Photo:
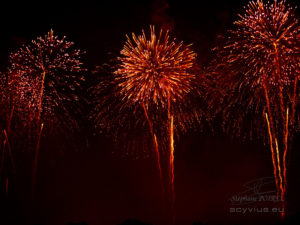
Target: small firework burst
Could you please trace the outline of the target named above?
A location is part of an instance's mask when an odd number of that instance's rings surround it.
[[[75,123],[71,115],[74,110],[74,102],[78,102],[78,97],[76,93],[81,83],[84,79],[82,74],[85,70],[82,67],[81,57],[82,51],[73,48],[74,43],[65,40],[66,36],[61,39],[53,34],[52,29],[44,38],[40,37],[36,40],[32,41],[32,43],[19,49],[19,50],[10,54],[10,64],[8,72],[10,91],[16,111],[26,126],[34,121],[39,121],[42,123],[46,123],[48,128],[58,127],[59,124],[65,127],[73,127]]]
[[[245,15],[240,15],[240,19],[235,23],[236,29],[231,31],[231,35],[224,48],[219,51],[219,63],[217,68],[218,72],[217,82],[231,93],[225,101],[226,106],[223,110],[225,117],[225,124],[227,122],[240,131],[244,122],[249,132],[249,125],[257,129],[259,134],[263,136],[268,140],[271,151],[277,190],[283,199],[285,197],[287,181],[286,177],[287,169],[287,155],[289,144],[292,138],[295,126],[295,119],[298,99],[298,86],[300,59],[299,60],[300,30],[299,22],[294,12],[294,8],[288,5],[284,0],[279,2],[276,0],[272,3],[265,4],[262,0],[257,1],[251,1],[247,7]],[[250,116],[255,116],[254,120],[245,121],[245,117]]]

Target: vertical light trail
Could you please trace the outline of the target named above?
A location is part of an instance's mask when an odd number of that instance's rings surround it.
[[[175,178],[174,169],[174,130],[173,115],[171,115],[171,105],[170,96],[170,92],[169,89],[167,93],[168,95],[168,109],[169,133],[169,157],[169,181],[170,185],[171,203],[171,209],[172,217],[172,221],[174,224],[176,219],[175,208],[175,191],[174,182]]]
[[[287,185],[286,176],[286,172],[287,174],[286,167],[286,157],[288,149],[288,110],[289,109],[285,110],[284,103],[283,92],[283,88],[280,67],[280,63],[278,53],[277,43],[276,42],[272,45],[274,45],[275,51],[275,55],[274,62],[276,66],[276,72],[278,80],[279,87],[280,107],[281,112],[282,116],[283,130],[283,141],[284,145],[283,162],[283,181],[282,178],[281,170],[280,166],[280,162],[278,160],[279,168],[278,166],[280,176],[281,178],[281,199],[282,203],[283,211],[281,215],[283,219],[285,215],[285,201],[286,183]],[[277,153],[279,156],[278,150],[278,146],[277,139],[276,142]],[[285,112],[286,110],[286,114],[285,116]],[[276,5],[276,0],[275,3]]]
[[[270,129],[273,134],[272,136],[272,138],[274,134],[275,135],[274,121],[273,120],[272,115],[271,111],[272,112],[270,104],[270,100],[269,98],[268,91],[267,87],[265,83],[263,83],[264,92],[267,105],[267,110],[269,114],[270,120]]]
[[[283,181],[281,167],[280,156],[279,151],[277,138],[275,138],[276,151],[277,157],[277,163],[278,171],[280,182],[280,189],[282,195],[283,192]]]
[[[270,123],[268,118],[268,114],[266,113],[265,113],[268,129],[269,136],[270,142],[270,147],[272,156],[273,170],[274,175],[276,184],[277,195],[279,195],[280,191],[279,187],[279,183],[277,173],[277,167],[276,163],[275,154],[273,147],[273,137],[271,132]]]
[[[174,179],[175,179],[174,172],[174,133],[173,120],[173,116],[171,116],[170,125],[170,157],[170,179],[171,187],[172,201],[174,205],[175,200],[175,196]]]
[[[157,158],[157,162],[160,176],[160,180],[162,188],[162,192],[164,196],[164,191],[163,180],[161,164],[160,158],[160,154],[158,146],[157,137],[156,139],[156,134],[154,133],[153,124],[150,119],[148,113],[147,109],[144,103],[143,106],[143,107],[146,118],[149,126],[152,138],[153,144],[153,146],[155,150]]]
[[[278,197],[281,192],[280,189],[278,174],[278,167],[276,163],[276,159],[275,154],[276,154],[274,150],[273,143],[273,139],[276,141],[274,125],[272,116],[271,115],[271,110],[269,97],[267,88],[265,83],[263,83],[264,92],[267,105],[267,109],[268,113],[265,114],[268,128],[268,132],[270,141],[270,151],[271,149],[273,167],[275,180],[276,184],[277,193]],[[268,114],[269,112],[269,116],[268,118]],[[270,116],[270,120],[269,118]],[[280,174],[279,175],[280,177]]]

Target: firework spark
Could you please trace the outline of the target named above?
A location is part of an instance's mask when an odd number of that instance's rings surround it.
[[[261,0],[256,1],[251,1],[247,7],[245,15],[239,15],[240,19],[235,24],[237,28],[231,31],[231,36],[223,49],[219,52],[221,57],[219,65],[219,69],[224,69],[230,74],[220,77],[219,82],[223,85],[228,85],[232,87],[234,91],[229,100],[225,112],[226,117],[235,115],[234,123],[236,127],[241,128],[240,123],[246,115],[254,115],[258,114],[262,118],[266,119],[264,123],[259,122],[254,125],[264,137],[266,129],[268,131],[269,143],[271,151],[277,190],[277,191],[283,199],[286,195],[287,175],[287,154],[289,145],[288,142],[291,141],[295,125],[296,103],[300,63],[299,58],[299,41],[300,29],[298,20],[294,13],[294,8],[288,5],[285,0],[279,2],[276,0],[272,3],[265,3]],[[289,111],[291,111],[291,115],[289,118]],[[265,127],[260,125],[265,123]]]

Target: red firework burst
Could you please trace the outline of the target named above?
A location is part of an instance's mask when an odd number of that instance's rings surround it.
[[[15,52],[11,53],[9,58],[10,62],[8,73],[8,94],[10,98],[10,103],[13,107],[18,121],[23,129],[29,127],[28,135],[32,132],[37,135],[36,146],[33,163],[32,178],[32,194],[34,194],[39,152],[42,132],[45,126],[49,131],[56,131],[77,128],[77,123],[73,116],[76,111],[78,105],[73,103],[78,101],[77,92],[83,79],[82,73],[86,70],[82,68],[81,55],[81,51],[73,48],[74,43],[65,40],[66,36],[61,39],[54,35],[52,29],[44,38],[40,37],[35,40],[30,44],[22,47]]]
[[[298,20],[294,13],[294,9],[283,1],[264,4],[262,0],[257,1],[251,1],[247,7],[245,15],[240,15],[240,19],[235,24],[235,29],[231,31],[231,35],[224,48],[219,51],[219,72],[218,83],[228,90],[228,87],[233,88],[229,90],[232,94],[227,98],[225,110],[223,110],[226,120],[232,122],[235,127],[241,128],[240,122],[250,122],[244,120],[245,115],[260,115],[255,119],[256,123],[252,120],[250,124],[259,129],[259,133],[268,138],[271,152],[277,191],[283,199],[286,195],[287,179],[287,154],[292,135],[295,130],[295,121],[297,98],[300,61],[299,58],[300,32],[300,28]],[[265,120],[262,124],[258,118]]]
[[[10,54],[10,64],[8,74],[10,89],[10,93],[16,112],[22,119],[25,125],[29,125],[33,121],[37,121],[43,123],[47,123],[47,127],[55,128],[72,127],[76,126],[76,121],[72,119],[72,111],[76,110],[76,105],[74,109],[74,102],[77,102],[79,98],[76,91],[79,89],[81,83],[84,79],[82,73],[86,70],[82,68],[81,56],[82,54],[81,50],[73,49],[74,42],[66,41],[66,36],[59,40],[59,36],[54,36],[52,29],[44,38],[40,37],[29,44]]]

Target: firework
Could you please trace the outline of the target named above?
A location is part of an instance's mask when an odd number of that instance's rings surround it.
[[[147,108],[153,105],[167,110],[168,120],[170,124],[169,128],[169,138],[170,142],[169,146],[170,158],[169,160],[170,164],[169,168],[170,174],[170,184],[173,202],[174,200],[174,164],[173,121],[171,105],[180,102],[192,89],[191,84],[195,76],[187,71],[192,67],[196,54],[190,50],[189,46],[185,47],[182,43],[176,45],[175,41],[169,41],[169,37],[168,32],[163,33],[162,29],[157,37],[155,33],[154,27],[150,27],[150,39],[148,40],[144,31],[138,37],[132,33],[132,39],[127,36],[127,41],[121,53],[119,69],[115,72],[117,81],[120,88],[120,94],[125,101],[141,104],[145,110],[145,114],[148,119],[150,130],[152,130],[153,125],[148,116]],[[156,134],[151,131],[156,152],[159,168],[161,168],[159,160],[159,151],[156,140]]]
[[[15,52],[11,53],[9,58],[10,64],[8,72],[8,77],[13,100],[12,101],[15,107],[16,112],[22,119],[25,125],[29,125],[33,121],[46,124],[48,128],[59,127],[73,127],[76,123],[71,116],[71,111],[74,110],[74,102],[77,102],[79,98],[76,93],[79,88],[81,83],[84,79],[82,74],[85,70],[82,67],[81,57],[82,51],[73,48],[74,43],[66,40],[66,36],[59,40],[59,36],[54,36],[52,29],[44,38],[40,37],[27,46],[24,46]]]
[[[157,159],[160,175],[162,181],[161,160],[162,162],[161,154],[167,150],[169,157],[170,189],[172,197],[172,201],[174,201],[174,133],[176,128],[180,130],[186,130],[196,120],[200,119],[200,113],[192,108],[190,97],[196,95],[197,79],[193,69],[195,63],[196,55],[191,49],[189,45],[185,46],[182,42],[177,43],[175,39],[171,40],[168,32],[161,31],[157,34],[153,26],[150,26],[150,34],[149,38],[143,30],[140,36],[133,34],[131,39],[128,35],[127,40],[115,64],[113,72],[114,75],[103,81],[95,88],[94,92],[97,97],[95,109],[93,116],[97,125],[103,125],[113,130],[123,127],[126,133],[131,130],[149,129],[148,135],[143,132],[144,136],[149,135],[152,140],[152,145]],[[110,93],[107,98],[105,92]],[[113,120],[111,113],[113,111]]]
[[[224,48],[219,51],[219,69],[223,71],[218,82],[222,85],[232,87],[233,92],[226,101],[227,106],[224,111],[225,118],[234,122],[234,126],[241,130],[240,122],[247,115],[258,116],[255,123],[250,122],[250,125],[256,127],[262,135],[268,134],[274,170],[277,192],[283,199],[286,195],[287,181],[287,153],[294,129],[295,125],[295,121],[300,61],[299,60],[300,29],[298,21],[294,13],[294,8],[290,7],[284,0],[279,2],[275,0],[274,2],[265,4],[262,0],[251,1],[247,7],[245,15],[239,15],[240,19],[235,23],[236,29],[231,31],[231,35]],[[265,123],[261,123],[258,118],[265,119]]]
[[[74,118],[74,114],[77,106],[74,102],[78,102],[79,98],[76,94],[80,87],[81,82],[84,80],[82,73],[86,70],[82,66],[81,58],[82,52],[73,48],[74,43],[67,41],[65,36],[61,39],[53,34],[52,29],[44,38],[40,37],[35,40],[30,44],[19,49],[18,51],[11,53],[9,58],[10,64],[8,71],[8,77],[9,91],[11,102],[15,109],[15,113],[17,118],[21,123],[23,127],[29,127],[30,131],[34,125],[33,132],[38,135],[33,167],[33,184],[34,186],[41,137],[44,124],[48,131],[54,131],[77,128],[77,124]]]
[[[190,46],[184,46],[183,43],[176,44],[174,40],[170,42],[168,32],[165,33],[161,30],[157,38],[154,27],[151,27],[151,31],[150,40],[147,40],[144,30],[142,35],[138,36],[132,33],[132,41],[127,35],[127,41],[121,53],[122,56],[118,59],[121,61],[120,68],[115,72],[116,78],[119,82],[120,90],[121,95],[130,102],[136,102],[148,106],[151,104],[161,105],[162,107],[166,107],[168,100],[168,95],[170,95],[170,101],[174,103],[183,99],[192,89],[191,82],[195,79],[195,75],[190,74],[188,71],[192,66],[195,60],[196,54],[190,50]]]

